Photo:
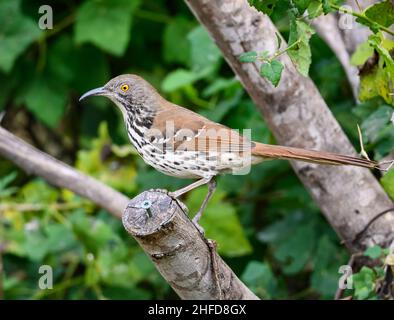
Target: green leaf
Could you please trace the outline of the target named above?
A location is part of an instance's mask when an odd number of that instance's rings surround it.
[[[366,101],[373,98],[377,96],[381,96],[387,103],[394,104],[393,96],[389,94],[391,93],[389,83],[390,79],[388,73],[384,70],[380,68],[376,67],[370,73],[366,74],[361,77],[360,85],[359,96],[360,101]]]
[[[25,202],[32,203],[50,204],[57,201],[58,197],[58,191],[52,187],[44,181],[40,179],[36,179],[31,181],[26,184],[21,188],[20,193],[23,198]]]
[[[384,1],[370,6],[364,10],[364,14],[371,20],[385,27],[390,27],[394,22],[394,5],[392,1],[388,0],[389,1]]]
[[[152,296],[152,291],[148,291],[148,290],[136,287],[130,287],[130,284],[127,288],[123,287],[118,287],[114,286],[108,287],[107,286],[103,288],[103,295],[107,298],[111,299],[112,300],[149,300],[153,299]]]
[[[359,96],[360,101],[366,101],[375,97],[378,96],[382,97],[386,102],[390,104],[394,104],[394,96],[391,95],[392,91],[391,90],[390,83],[391,79],[388,71],[386,67],[384,67],[384,61],[379,58],[379,65],[372,66],[370,70],[361,74],[361,79],[360,83]]]
[[[375,49],[379,59],[370,59],[362,66],[360,73],[361,78],[360,85],[359,100],[365,101],[380,95],[387,103],[394,105],[394,96],[392,95],[394,74],[394,61],[391,55],[394,51],[394,42],[389,40],[384,39],[382,35],[379,32],[378,34],[370,36],[368,40],[369,45]]]
[[[205,229],[207,237],[215,240],[218,244],[218,249],[219,253],[229,257],[233,257],[242,256],[251,253],[252,248],[248,240],[245,236],[244,232],[237,215],[234,207],[224,201],[224,192],[218,189],[210,201],[206,209],[200,222],[203,228]],[[189,193],[186,203],[191,213],[197,212],[207,192],[205,188],[200,188]]]
[[[330,238],[327,234],[323,234],[318,241],[316,252],[313,255],[313,272],[311,276],[311,287],[325,297],[332,298],[336,291],[338,287],[338,266],[340,265],[341,258],[340,252],[334,242]]]
[[[104,1],[98,0],[86,0],[79,8],[77,12],[75,27],[75,41],[78,43],[90,42],[102,49],[117,56],[123,55],[128,45],[132,19],[132,12],[136,9],[140,2],[136,0],[132,1],[128,0],[108,0]]]
[[[373,270],[365,266],[363,266],[360,271],[356,274],[353,275],[354,294],[355,298],[362,300],[369,298],[372,293],[374,292],[375,284],[375,275]]]
[[[217,65],[221,58],[221,53],[207,32],[202,26],[198,26],[191,31],[187,36],[187,38],[190,42],[191,48],[191,63],[193,71],[200,71],[209,67],[212,69]]]
[[[116,243],[120,240],[117,235],[114,231],[109,224],[100,219],[94,219],[91,217],[87,216],[84,210],[78,209],[68,216],[68,220],[72,223],[72,227],[75,235],[78,239],[82,239],[87,252],[92,252],[90,253],[96,254],[99,250],[108,245],[112,242]]]
[[[258,233],[258,239],[263,242],[272,244],[275,248],[274,253],[275,258],[281,263],[283,271],[287,274],[294,274],[302,270],[312,255],[316,244],[309,239],[315,239],[317,235],[316,224],[316,219],[312,219],[303,212],[296,212],[283,219],[272,224]]]
[[[313,19],[319,16],[323,13],[323,5],[321,1],[317,0],[311,0],[309,4],[307,10],[308,10],[309,18]]]
[[[3,71],[8,73],[12,68],[17,57],[26,50],[27,47],[40,36],[41,32],[36,22],[22,14],[20,7],[21,1],[19,0],[0,0],[0,47],[0,69]]]
[[[366,138],[368,138],[364,140],[367,142],[376,143],[384,135],[387,128],[392,129],[393,126],[390,120],[394,109],[386,105],[383,105],[373,112],[367,117],[366,117],[361,126],[362,131]]]
[[[25,242],[23,243],[23,247],[26,253],[27,257],[33,261],[39,262],[42,261],[44,257],[45,257],[49,250],[49,245],[46,238],[40,231],[41,230],[30,230],[25,232]]]
[[[164,79],[162,83],[162,90],[165,92],[171,92],[183,87],[189,85],[202,78],[212,71],[209,67],[205,69],[198,72],[191,71],[183,69],[178,69],[169,73]]]
[[[331,8],[330,2],[335,2],[337,1],[323,0],[322,0],[323,6],[323,10],[324,14],[327,14],[331,12],[331,11],[335,11]]]
[[[170,62],[177,62],[182,64],[187,65],[190,60],[190,43],[187,39],[187,34],[190,32],[192,25],[189,20],[182,16],[178,16],[170,22],[166,27],[164,31],[163,40],[163,53],[165,61]]]
[[[27,107],[35,116],[38,119],[48,126],[53,128],[57,126],[64,113],[68,98],[67,93],[67,87],[59,81],[54,81],[44,76],[37,76],[30,85],[26,88],[22,98]]]
[[[370,45],[368,41],[361,43],[356,49],[351,58],[351,64],[355,66],[359,66],[364,64],[368,59],[368,58],[372,57],[374,53],[374,49]]]
[[[284,66],[279,60],[274,60],[271,62],[266,62],[262,63],[260,70],[260,74],[264,77],[266,78],[276,87],[279,83]]]
[[[83,46],[75,45],[69,35],[65,34],[58,38],[56,40],[50,48],[48,56],[48,63],[51,74],[52,74],[66,83],[71,85],[78,90],[87,90],[95,86],[101,85],[108,80],[110,75],[108,63],[102,51],[91,45]],[[67,64],[63,62],[67,60]]]
[[[381,33],[376,35],[371,35],[368,39],[369,44],[378,52],[380,57],[383,58],[384,61],[386,65],[387,70],[391,80],[394,79],[394,61],[392,55],[394,56],[394,52],[392,53],[390,52],[394,50],[394,42],[392,41],[384,41],[384,38]]]
[[[213,83],[206,87],[202,93],[203,98],[204,97],[209,97],[221,91],[223,91],[232,88],[230,89],[238,88],[240,85],[238,80],[234,77],[232,78],[219,78],[215,79]]]
[[[256,51],[248,51],[250,52],[246,52],[240,55],[239,58],[240,62],[248,63],[257,61],[258,55]]]
[[[106,82],[110,76],[108,61],[102,51],[95,47],[90,45],[84,46],[79,46],[74,44],[71,37],[66,34],[59,37],[50,47],[48,58],[48,68],[51,74],[59,81],[63,82],[80,93],[82,93],[95,87],[101,86]],[[104,100],[98,99],[97,101],[106,101]],[[63,62],[67,60],[67,64]]]
[[[268,15],[271,15],[275,7],[278,0],[248,0],[249,4],[254,7],[259,11],[260,11]]]
[[[48,252],[54,253],[63,251],[68,250],[74,246],[77,246],[78,244],[71,229],[62,224],[50,224],[44,227],[47,238],[47,242]]]
[[[308,7],[310,3],[311,0],[292,0],[292,1],[298,10],[298,14],[301,15],[303,14]]]
[[[383,187],[389,196],[394,200],[394,169],[392,169],[384,175],[380,180],[381,183]]]
[[[119,243],[119,244],[109,247],[101,248],[97,255],[97,265],[100,271],[100,276],[105,283],[109,285],[123,287],[127,287],[131,284],[136,284],[138,280],[142,280],[141,278],[140,271],[137,266],[129,262],[128,250],[123,244]]]
[[[18,190],[19,189],[15,187],[11,187],[10,184],[16,179],[17,175],[18,175],[16,171],[13,171],[8,174],[0,178],[0,199],[6,197],[10,196]]]
[[[370,257],[372,259],[376,259],[382,256],[383,252],[383,250],[380,246],[376,245],[371,247],[370,247],[365,250],[364,252],[364,256]]]
[[[293,20],[290,25],[289,47],[296,42],[298,42],[294,47],[289,49],[287,52],[294,64],[298,71],[304,76],[308,76],[309,70],[311,63],[311,50],[309,45],[309,41],[311,37],[314,33],[314,31],[309,25],[302,21],[297,20]]]
[[[248,287],[250,289],[262,298],[267,299],[271,299],[277,296],[278,292],[278,285],[277,280],[274,275],[269,264],[256,261],[250,261],[248,264],[241,277],[241,279]]]

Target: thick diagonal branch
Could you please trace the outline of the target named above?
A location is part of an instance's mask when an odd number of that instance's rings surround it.
[[[243,52],[268,50],[273,53],[276,49],[276,28],[269,18],[249,6],[246,0],[186,0],[187,4],[198,19],[207,29],[222,52],[225,58],[263,115],[279,143],[290,146],[327,151],[356,156],[356,152],[329,109],[312,81],[300,75],[295,69],[288,56],[284,55],[280,58],[286,66],[279,85],[276,89],[267,81],[260,76],[258,63],[241,64],[238,58]],[[392,202],[369,170],[355,167],[332,167],[299,162],[291,162],[295,171],[340,237],[345,240],[353,239],[376,214],[392,207]],[[394,237],[394,213],[383,216],[374,222],[361,239],[357,242],[347,242],[348,248],[353,252],[357,252],[366,246],[374,244],[389,245]]]

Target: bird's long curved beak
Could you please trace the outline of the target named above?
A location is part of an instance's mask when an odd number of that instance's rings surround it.
[[[108,94],[107,90],[103,87],[98,87],[100,88],[97,88],[90,90],[82,95],[79,99],[79,101],[81,101],[86,98],[90,96],[99,96],[106,95]]]

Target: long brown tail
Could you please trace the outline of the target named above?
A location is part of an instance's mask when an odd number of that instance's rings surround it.
[[[319,151],[308,150],[297,148],[264,144],[260,143],[255,143],[255,145],[252,149],[252,155],[259,156],[269,159],[291,159],[322,164],[333,165],[350,165],[369,168],[380,168],[377,162],[372,161],[355,157]]]

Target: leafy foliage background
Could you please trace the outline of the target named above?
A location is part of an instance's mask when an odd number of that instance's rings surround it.
[[[219,50],[182,1],[146,0],[69,0],[47,1],[54,13],[54,30],[41,31],[38,27],[38,7],[43,3],[35,0],[0,0],[0,110],[7,111],[1,124],[39,148],[91,175],[131,197],[149,188],[166,188],[174,190],[190,182],[165,176],[144,164],[128,142],[120,112],[104,98],[93,98],[79,105],[78,97],[88,90],[102,85],[112,77],[124,73],[136,73],[150,81],[168,99],[236,129],[251,128],[253,139],[267,143],[276,142],[252,102],[223,59]],[[1,286],[4,299],[159,299],[176,297],[134,240],[127,235],[120,222],[101,209],[68,191],[56,189],[40,179],[26,175],[11,163],[0,158],[0,249],[4,269]],[[230,266],[254,292],[263,298],[332,298],[337,288],[339,266],[347,263],[349,256],[286,161],[273,161],[256,166],[248,176],[223,176],[218,179],[218,190],[209,205],[202,222],[208,236],[218,241],[218,250]],[[361,124],[366,150],[378,161],[394,148],[394,134],[390,120],[393,109],[383,98],[374,98],[357,107],[339,61],[316,34],[310,40],[312,63],[309,72],[334,114],[354,144],[358,144],[356,124]],[[39,290],[37,285],[40,275],[37,269],[44,264],[52,266],[54,271],[54,290]],[[192,214],[198,208],[207,189],[201,188],[188,194],[184,199]],[[282,34],[289,35],[289,23],[279,13],[288,9],[280,5],[273,17]],[[394,170],[381,180],[387,191],[394,198]],[[360,298],[369,297],[364,288],[372,282],[370,277],[359,281]]]

